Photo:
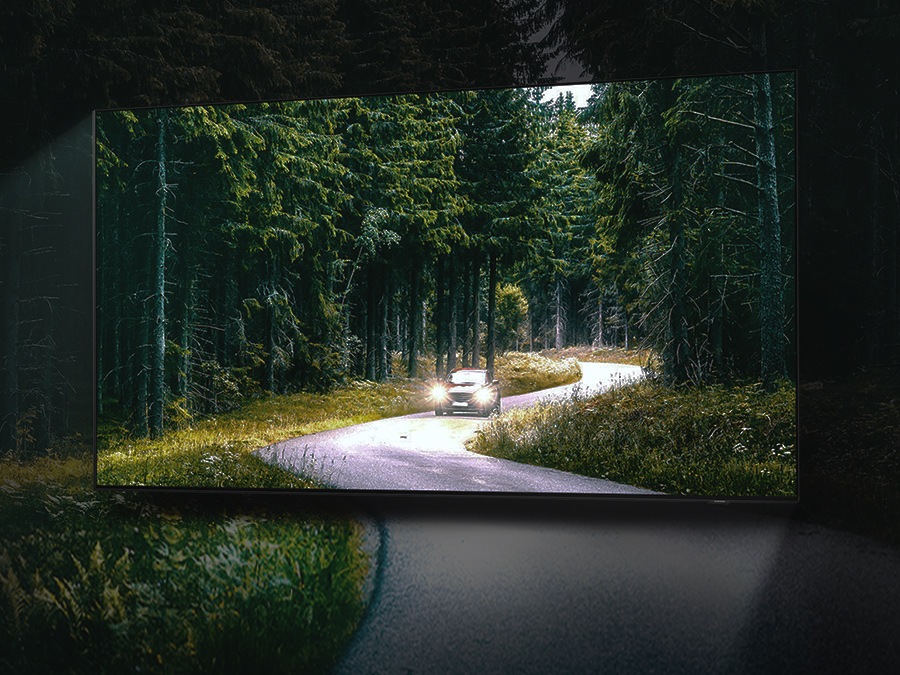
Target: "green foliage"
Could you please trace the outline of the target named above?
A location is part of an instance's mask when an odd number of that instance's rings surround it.
[[[595,238],[593,242],[593,267],[600,286],[613,290],[616,303],[626,306],[645,345],[658,350],[669,373],[677,366],[694,382],[726,381],[734,377],[758,377],[760,357],[760,272],[757,173],[758,159],[754,153],[753,86],[746,78],[713,77],[600,85],[581,119],[594,129],[581,163],[595,176]],[[792,78],[787,73],[773,76],[777,110],[776,133],[779,179],[792,186],[793,115]],[[780,205],[783,221],[781,283],[789,288],[793,278],[792,202],[785,188]],[[793,334],[793,296],[786,292],[784,333]]]
[[[542,405],[529,409],[512,411],[490,421],[468,445],[469,451],[615,481],[668,493],[704,496],[796,496],[796,450],[795,393],[786,382],[774,394],[761,390],[759,385],[670,388],[648,381],[616,388],[595,396]]]
[[[351,521],[302,519],[265,510],[210,512],[186,502],[166,507],[137,495],[98,493],[90,488],[91,463],[87,458],[24,463],[0,462],[0,649],[0,670],[7,672],[242,672],[261,667],[270,672],[320,671],[333,665],[360,618],[363,606],[362,587],[369,563],[361,550],[360,528]]]
[[[527,340],[527,333],[525,323],[528,316],[528,301],[521,288],[513,284],[500,284],[497,289],[496,295],[497,331],[498,336],[497,347],[502,351],[507,351],[515,349]]]

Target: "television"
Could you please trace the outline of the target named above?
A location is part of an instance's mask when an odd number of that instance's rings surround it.
[[[796,342],[795,74],[789,71],[543,86],[383,94],[372,96],[95,111],[95,486],[103,488],[271,491],[324,494],[425,493],[678,499],[793,500],[797,499]]]

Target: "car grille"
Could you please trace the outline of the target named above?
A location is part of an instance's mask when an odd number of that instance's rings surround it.
[[[468,402],[472,400],[473,394],[471,393],[467,393],[451,392],[449,395],[450,399],[455,402]]]

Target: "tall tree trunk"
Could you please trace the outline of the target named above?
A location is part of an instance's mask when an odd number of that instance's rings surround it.
[[[163,428],[165,332],[165,265],[167,188],[165,135],[166,127],[166,110],[159,110],[158,118],[157,162],[158,166],[158,206],[155,231],[152,240],[152,293],[150,321],[152,325],[150,371],[149,429],[150,436],[154,438],[161,436]]]
[[[183,280],[183,294],[181,310],[180,331],[180,349],[179,366],[177,376],[177,395],[185,400],[185,407],[190,408],[191,369],[192,365],[192,351],[191,347],[192,335],[194,283],[194,275],[193,270],[189,265],[185,265]]]
[[[723,355],[723,326],[725,282],[724,255],[724,243],[719,241],[712,224],[707,221],[705,227],[705,235],[713,249],[708,282],[707,318],[710,355],[709,378],[714,381],[722,379],[724,366]],[[725,205],[725,179],[721,176],[717,182],[716,207],[721,213]],[[717,141],[718,149],[717,163],[720,167],[719,174],[725,175],[723,164],[723,153],[725,142],[724,132],[720,130]]]
[[[419,312],[421,308],[421,303],[419,297],[419,291],[420,269],[418,263],[414,263],[410,268],[409,289],[409,306],[407,339],[407,375],[411,378],[415,378],[417,374],[418,338],[420,319]]]
[[[497,276],[497,254],[492,251],[489,256],[489,276],[487,330],[486,361],[486,368],[493,379],[494,374],[496,343],[496,298]]]
[[[276,343],[275,339],[276,327],[274,302],[273,293],[275,292],[270,290],[266,299],[266,354],[264,380],[264,386],[265,390],[271,393],[275,393],[275,357]]]
[[[149,434],[148,417],[148,400],[150,364],[150,321],[145,307],[147,300],[141,303],[140,319],[136,328],[138,349],[137,353],[135,381],[135,399],[136,403],[134,407],[134,434],[139,437],[145,437]]]
[[[770,78],[767,73],[753,75],[756,87],[754,104],[757,169],[759,244],[761,253],[760,270],[760,292],[759,313],[761,354],[760,365],[761,379],[764,386],[768,388],[773,387],[777,379],[785,375],[783,323],[783,294],[781,260],[781,234],[777,187],[773,110]]]
[[[450,264],[448,272],[449,295],[448,340],[447,365],[447,372],[454,370],[457,366],[457,333],[458,311],[458,294],[457,267],[457,251],[454,249],[450,256]]]
[[[276,306],[277,294],[280,288],[280,270],[278,252],[274,251],[271,256],[268,283],[265,290],[266,294],[265,304],[266,310],[266,352],[264,388],[271,393],[276,393],[276,331],[277,327],[276,316]]]
[[[445,350],[445,339],[447,323],[446,316],[444,285],[444,259],[441,255],[436,261],[436,296],[433,320],[435,327],[435,376],[439,378],[444,376],[443,362]]]
[[[468,281],[469,277],[468,273],[470,265],[470,260],[467,254],[463,259],[460,272],[461,290],[463,298],[461,329],[462,357],[462,366],[467,366],[470,362],[471,349],[470,334],[471,313],[469,287]]]
[[[665,212],[670,247],[669,258],[669,309],[666,326],[666,339],[664,351],[664,380],[670,384],[677,384],[686,382],[688,378],[687,365],[689,353],[685,310],[685,301],[687,282],[685,264],[686,249],[682,205],[683,198],[682,187],[682,155],[679,138],[671,131],[666,144],[666,156],[671,192]],[[676,102],[675,81],[666,85],[667,111]]]
[[[378,309],[379,318],[378,325],[377,354],[377,381],[383,381],[390,375],[390,361],[388,345],[389,322],[388,324],[389,287],[388,271],[386,265],[380,265],[380,295]]]
[[[604,337],[604,300],[603,289],[600,287],[597,314],[597,337],[596,346],[601,348],[605,346]]]
[[[472,289],[473,305],[473,345],[472,352],[471,367],[476,368],[480,368],[481,349],[480,330],[481,315],[480,294],[480,282],[481,260],[480,252],[476,251],[473,260]]]
[[[374,262],[370,262],[367,267],[366,302],[366,334],[365,357],[365,379],[374,381],[376,377],[376,345],[378,305],[378,280]]]
[[[554,316],[554,345],[555,349],[560,350],[564,347],[565,333],[565,321],[563,303],[563,285],[561,275],[557,274],[556,279],[554,297],[554,307],[555,311]]]

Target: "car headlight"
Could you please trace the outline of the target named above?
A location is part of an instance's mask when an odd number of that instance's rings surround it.
[[[492,401],[494,397],[493,392],[489,389],[481,389],[475,393],[474,397],[477,402],[482,404],[487,403]]]
[[[431,391],[431,396],[435,401],[439,401],[444,400],[447,396],[447,389],[443,386],[439,385],[434,387]]]

